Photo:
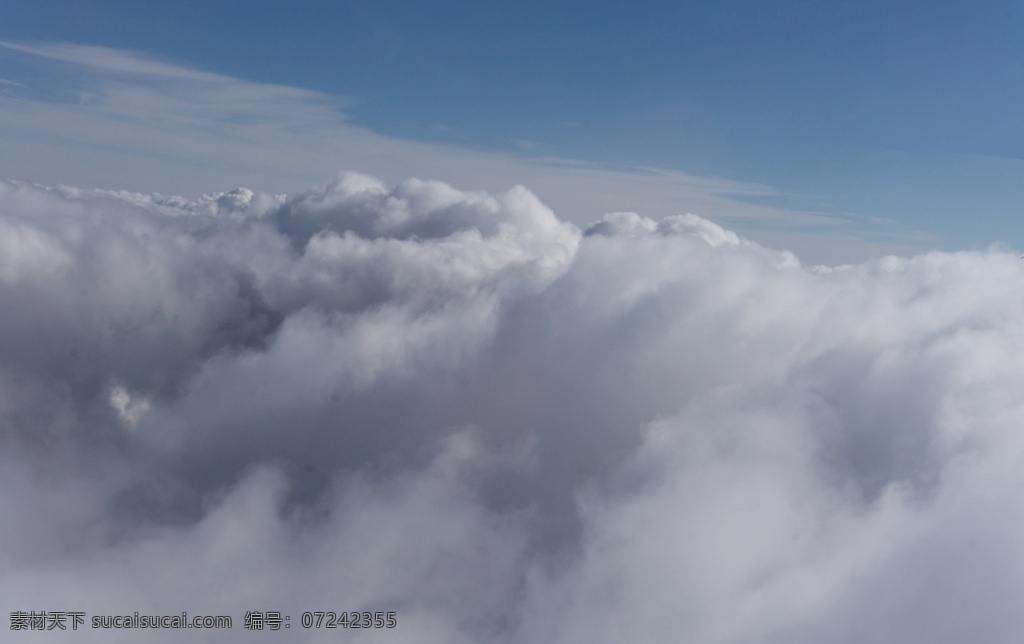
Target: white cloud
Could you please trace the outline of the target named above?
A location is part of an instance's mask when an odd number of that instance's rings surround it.
[[[369,176],[348,174],[317,188],[277,197],[241,189],[192,201],[158,195],[0,183],[0,421],[0,601],[7,610],[81,610],[89,614],[230,614],[236,622],[231,632],[78,632],[77,641],[250,641],[240,622],[247,610],[280,610],[292,616],[289,642],[334,641],[339,633],[301,629],[304,610],[397,610],[397,631],[358,633],[356,641],[461,642],[915,642],[1012,641],[1023,626],[1015,600],[1024,584],[1024,534],[1013,512],[1023,481],[1024,368],[1024,264],[1009,252],[935,253],[811,271],[789,253],[768,249],[693,214],[657,221],[620,212],[584,229],[562,221],[524,187],[492,195],[414,179],[393,187]],[[41,642],[69,636],[32,633]]]
[[[906,253],[920,247],[921,235],[886,222],[773,207],[751,201],[783,195],[770,186],[715,177],[699,177],[668,169],[645,167],[614,169],[568,159],[515,157],[436,144],[415,143],[379,135],[349,122],[343,99],[293,87],[258,83],[193,69],[135,52],[67,43],[27,44],[0,41],[0,72],[22,84],[0,93],[0,177],[27,181],[194,195],[240,185],[258,185],[274,192],[301,191],[341,168],[362,169],[395,184],[411,176],[428,176],[462,186],[498,192],[516,183],[530,186],[562,218],[582,226],[611,211],[631,210],[656,219],[688,212],[729,224],[755,239],[769,240],[811,261],[831,264],[894,252]]]

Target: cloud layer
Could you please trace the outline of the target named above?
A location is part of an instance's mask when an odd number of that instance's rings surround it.
[[[337,632],[300,629],[297,615],[306,610],[396,610],[397,630],[354,633],[352,641],[449,642],[1010,642],[1024,627],[1016,600],[1024,583],[1018,492],[1024,482],[1024,367],[1024,264],[1006,252],[930,254],[832,268],[803,266],[794,255],[760,246],[693,214],[654,221],[632,213],[613,213],[584,229],[565,223],[522,186],[500,194],[461,191],[442,183],[412,180],[394,186],[351,172],[306,192],[274,196],[241,189],[192,201],[173,197],[0,182],[0,603],[8,610],[79,610],[92,614],[230,614],[237,624],[230,632],[121,631],[134,642],[251,641],[240,620],[247,610],[278,610],[293,615],[289,642],[335,642]],[[112,642],[112,632],[24,635],[38,641]]]

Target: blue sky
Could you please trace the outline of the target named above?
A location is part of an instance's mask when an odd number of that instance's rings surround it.
[[[1020,106],[1024,97],[1024,7],[1011,2],[612,2],[424,3],[402,2],[138,2],[117,1],[0,2],[0,40],[25,45],[99,46],[256,84],[303,88],[343,111],[345,124],[391,139],[520,159],[570,159],[594,167],[619,170],[654,167],[698,177],[714,177],[770,189],[736,191],[735,202],[835,218],[844,234],[887,241],[884,250],[981,247],[996,241],[1020,248],[1024,176]],[[75,87],[61,71],[8,51],[0,56],[5,93],[53,101],[62,88]],[[749,231],[775,227],[771,220],[744,221]],[[339,168],[324,166],[320,174],[327,177]],[[506,183],[522,182],[513,172]]]

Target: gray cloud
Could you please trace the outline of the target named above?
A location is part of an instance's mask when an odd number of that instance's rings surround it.
[[[237,190],[190,201],[177,197],[0,182],[0,601],[6,610],[80,610],[90,614],[230,614],[236,621],[232,631],[138,631],[23,634],[38,641],[250,641],[240,622],[247,610],[281,610],[293,616],[288,642],[336,641],[337,632],[300,629],[297,616],[304,610],[397,610],[398,630],[355,634],[354,641],[421,642],[914,642],[1011,641],[1023,626],[1014,600],[1024,582],[1018,554],[1024,534],[1012,517],[1021,476],[1024,374],[1016,358],[1024,343],[1024,269],[1016,255],[997,252],[919,255],[837,267],[806,267],[793,254],[765,248],[692,214],[654,221],[632,213],[614,213],[583,229],[560,220],[525,187],[491,195],[413,179],[392,187],[365,175],[344,174],[323,186],[284,196]]]

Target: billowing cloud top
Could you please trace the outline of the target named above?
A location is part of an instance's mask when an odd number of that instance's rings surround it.
[[[109,642],[127,633],[133,642],[251,641],[240,625],[246,610],[278,610],[292,616],[288,642],[335,642],[338,632],[300,628],[301,611],[395,610],[398,628],[347,633],[359,642],[1011,642],[1024,628],[1016,599],[1024,583],[1016,494],[1023,484],[1024,266],[1015,255],[993,252],[893,257],[856,266],[806,268],[791,254],[764,248],[693,214],[655,220],[616,212],[582,230],[560,220],[524,187],[495,195],[414,179],[393,187],[365,175],[345,174],[324,186],[286,196],[239,189],[198,199],[0,183],[0,601],[6,610],[84,611],[87,615],[227,614],[236,620],[230,631],[85,631],[22,634],[28,641]]]

